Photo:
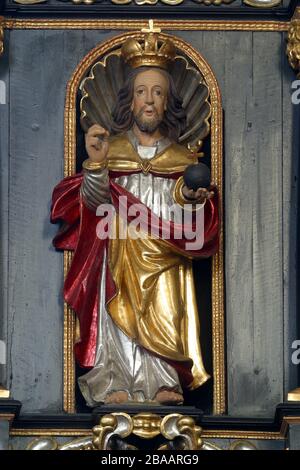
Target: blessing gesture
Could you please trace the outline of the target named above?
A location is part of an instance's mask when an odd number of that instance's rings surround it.
[[[101,163],[105,161],[107,157],[109,145],[108,140],[109,132],[101,126],[96,124],[89,128],[87,133],[85,135],[85,140],[86,150],[90,160],[94,162]]]

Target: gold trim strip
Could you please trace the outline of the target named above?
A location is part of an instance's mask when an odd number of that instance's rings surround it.
[[[87,437],[93,435],[92,430],[80,429],[69,429],[71,430],[63,429],[18,429],[12,428],[9,435],[14,437],[21,436],[54,436],[71,437],[76,436],[81,437]]]
[[[214,430],[210,431],[204,430],[201,436],[204,440],[205,438],[216,439],[244,439],[267,440],[284,440],[284,436],[282,436],[280,432],[266,432],[252,431],[254,432],[248,431],[226,431],[220,430],[222,431]]]
[[[65,20],[33,19],[25,20],[4,18],[3,27],[6,29],[74,29],[118,30],[139,30],[148,26],[148,20]],[[291,22],[261,21],[226,21],[228,22],[216,21],[186,20],[187,21],[174,20],[170,21],[160,20],[155,20],[155,25],[165,30],[212,31],[261,31],[270,32],[274,31],[283,32],[287,31]]]
[[[284,440],[284,436],[279,432],[263,432],[255,431],[257,432],[245,431],[233,431],[213,430],[209,431],[204,429],[201,435],[202,439],[241,439],[268,440]],[[80,429],[34,429],[18,429],[12,428],[10,432],[10,436],[16,437],[21,436],[51,436],[74,437],[78,436],[87,437],[93,435],[92,430]]]
[[[75,413],[75,364],[73,351],[75,339],[75,316],[71,308],[64,302],[64,334],[63,338],[64,376],[63,408],[67,413]],[[72,252],[68,251],[65,251],[64,256],[64,279],[72,261]]]

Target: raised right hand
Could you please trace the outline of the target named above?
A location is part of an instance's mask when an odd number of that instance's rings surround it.
[[[94,162],[100,163],[106,161],[109,145],[108,140],[109,132],[101,126],[97,124],[95,124],[88,129],[88,131],[85,135],[85,140],[86,150],[90,160]]]

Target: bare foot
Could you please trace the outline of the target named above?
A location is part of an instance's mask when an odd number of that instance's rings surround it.
[[[105,399],[105,404],[116,404],[128,402],[128,393],[124,391],[117,391],[108,395]]]
[[[169,390],[161,390],[156,394],[155,399],[157,401],[162,404],[182,404],[183,402],[183,395],[177,392]]]

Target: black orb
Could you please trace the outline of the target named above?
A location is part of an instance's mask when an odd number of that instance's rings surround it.
[[[188,189],[193,189],[195,192],[199,188],[209,188],[210,184],[210,170],[206,165],[202,163],[192,164],[186,167],[183,177],[184,182]]]

